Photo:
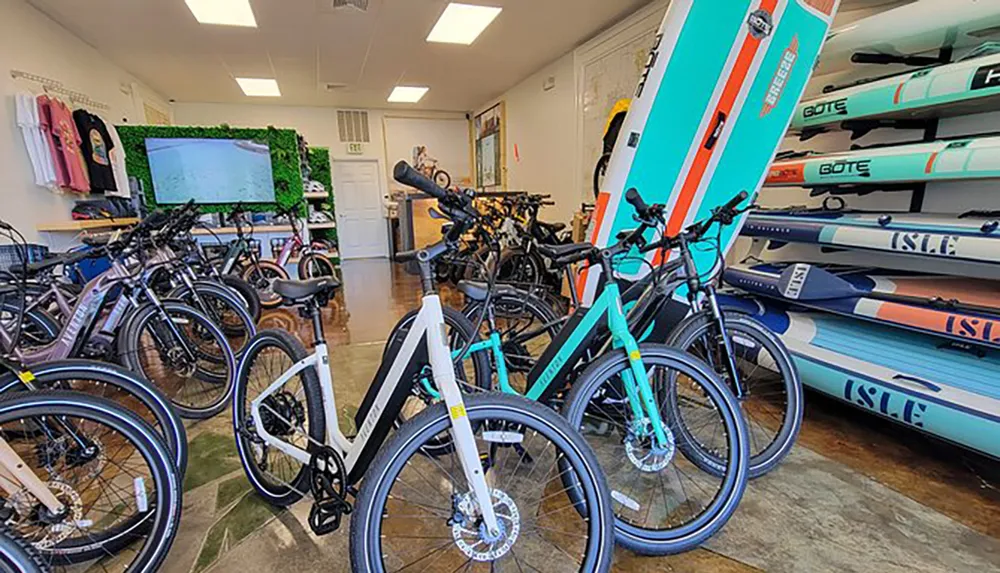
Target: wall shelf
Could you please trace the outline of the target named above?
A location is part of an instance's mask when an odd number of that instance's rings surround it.
[[[310,223],[307,225],[309,230],[313,230],[332,229],[336,228],[336,222],[330,222],[328,223]]]

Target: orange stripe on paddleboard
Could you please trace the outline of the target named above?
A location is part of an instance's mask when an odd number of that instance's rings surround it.
[[[895,92],[894,97],[894,104],[897,105],[900,103],[901,95],[903,89],[905,85],[905,81],[900,83]]]
[[[733,109],[735,102],[747,79],[761,41],[747,31],[746,36],[738,54],[733,70],[724,88],[718,104],[711,114],[712,120],[703,136],[695,157],[667,223],[666,231],[668,235],[675,235],[681,230],[687,218],[698,189],[704,177],[713,154],[717,146],[713,145],[709,150],[706,146],[718,126],[717,118],[722,114],[728,119]],[[778,0],[763,0],[759,8],[773,14]],[[662,258],[658,252],[654,260],[654,265],[662,262]],[[733,190],[734,195],[740,190]]]
[[[598,196],[593,217],[594,227],[590,240],[591,244],[596,244],[601,228],[610,198],[610,193],[603,191]],[[577,281],[576,288],[579,300],[583,300],[584,292],[589,270],[589,268],[584,268],[578,276]]]
[[[987,308],[994,308],[1000,314],[1000,284],[991,281],[962,278],[950,278],[944,277],[931,279],[895,278],[890,279],[895,286],[893,293],[898,295],[916,298],[931,299],[941,298],[947,300],[955,300],[962,304],[975,305]]]
[[[935,152],[930,155],[925,168],[925,174],[931,174],[933,169],[934,164],[940,152]]]
[[[991,341],[1000,335],[1000,321],[987,318],[893,303],[882,303],[876,314],[880,319],[898,324],[938,333],[973,339]],[[947,327],[950,318],[954,319],[952,328]],[[986,336],[988,324],[990,336]]]

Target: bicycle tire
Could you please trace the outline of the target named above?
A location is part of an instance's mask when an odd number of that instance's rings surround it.
[[[129,443],[148,465],[155,489],[152,499],[144,497],[147,509],[110,529],[106,534],[98,536],[89,532],[76,540],[67,539],[49,548],[35,546],[46,562],[60,565],[85,563],[112,554],[116,554],[135,543],[140,535],[147,539],[125,571],[143,573],[156,571],[166,558],[177,532],[182,507],[179,475],[169,452],[154,429],[137,417],[113,402],[78,392],[37,391],[25,394],[0,398],[0,427],[7,422],[36,418],[79,418],[111,428]]]
[[[255,325],[259,323],[261,315],[261,302],[258,293],[247,281],[236,275],[221,275],[218,279],[222,284],[237,294],[244,303]]]
[[[310,253],[302,256],[298,263],[297,270],[299,279],[307,279],[328,276],[336,276],[336,269],[333,263],[326,256],[315,253]]]
[[[561,318],[553,309],[548,302],[527,291],[520,291],[516,294],[495,293],[491,300],[495,315],[501,319],[518,309],[531,316],[531,321],[540,323],[537,327],[538,333],[524,341],[517,340],[518,337],[511,337],[516,331],[502,333],[501,342],[509,374],[523,373],[526,377],[545,348],[540,348],[537,356],[525,344],[534,341],[535,345],[542,344],[547,347],[556,336],[563,325]],[[466,305],[462,312],[471,319],[478,316],[482,309],[482,301],[472,301]],[[527,388],[519,388],[519,392],[526,393]],[[543,340],[542,335],[548,335],[548,340]],[[541,328],[546,325],[552,325],[547,328]]]
[[[33,546],[5,525],[0,524],[0,573],[46,573],[51,570],[39,553]]]
[[[639,349],[646,369],[661,366],[680,371],[693,379],[698,379],[725,425],[724,439],[729,453],[720,487],[705,509],[689,524],[669,529],[654,529],[629,523],[623,518],[619,509],[615,508],[616,542],[625,548],[644,555],[670,555],[694,549],[720,530],[728,521],[738,506],[748,482],[748,442],[745,423],[739,412],[739,406],[731,393],[708,366],[675,349],[660,344],[640,344]],[[611,351],[594,360],[574,383],[567,397],[563,413],[573,428],[583,428],[584,417],[590,407],[591,399],[614,374],[629,368],[629,359],[624,351]],[[633,462],[627,459],[608,462],[628,470]],[[675,447],[683,453],[684,446],[679,439]],[[626,503],[616,498],[616,503],[627,509]],[[671,462],[662,471],[676,463]]]
[[[754,319],[741,313],[724,312],[723,319],[727,331],[733,330],[729,337],[734,340],[738,337],[745,341],[743,346],[751,344],[768,352],[774,367],[783,387],[786,398],[779,429],[772,440],[763,449],[757,450],[754,445],[754,417],[748,412],[747,401],[741,401],[741,410],[748,424],[751,440],[750,479],[762,476],[776,467],[791,452],[801,427],[804,408],[803,388],[793,361],[784,344],[769,330]],[[698,313],[690,316],[676,326],[668,339],[668,345],[690,353],[692,348],[703,335],[715,336],[713,318],[705,313]],[[747,399],[761,395],[751,391]],[[705,459],[702,463],[706,469],[710,466]]]
[[[257,291],[261,306],[265,309],[272,309],[281,305],[283,301],[280,296],[276,295],[271,288],[270,283],[275,279],[289,280],[288,272],[279,265],[270,261],[259,261],[255,264],[251,264],[242,272],[241,277],[253,286]]]
[[[21,329],[22,335],[20,342],[28,341],[32,346],[41,346],[54,340],[59,336],[61,329],[61,323],[45,309],[37,308],[30,308],[25,312]],[[11,313],[15,315],[21,312],[21,305],[3,301],[0,305],[0,314]]]
[[[579,571],[609,571],[614,552],[611,507],[604,475],[592,450],[563,418],[547,407],[518,396],[490,393],[468,396],[465,402],[465,411],[474,427],[483,427],[492,420],[505,422],[504,427],[515,428],[523,434],[530,430],[542,436],[561,449],[555,456],[563,456],[567,465],[579,476],[583,476],[582,486],[585,491],[587,533],[586,550]],[[384,572],[381,523],[394,482],[406,483],[399,476],[411,460],[423,459],[424,442],[449,429],[451,422],[446,406],[442,402],[429,408],[404,425],[383,447],[365,474],[351,520],[350,545],[352,570],[358,573],[379,573]],[[558,564],[549,552],[540,552],[538,558],[547,561],[546,571],[554,571]],[[520,538],[526,542],[537,541],[540,537],[537,531],[530,536],[526,531]],[[531,508],[520,507],[521,515],[539,517]],[[546,501],[552,499],[546,490]],[[498,462],[496,471],[503,471]]]
[[[437,185],[443,189],[447,189],[451,186],[452,180],[450,174],[443,170],[436,170],[433,176],[433,180]]]
[[[144,376],[160,389],[169,398],[181,417],[193,419],[206,419],[216,415],[225,409],[231,397],[235,381],[237,367],[235,357],[223,332],[207,316],[184,304],[173,301],[162,301],[163,312],[184,315],[186,319],[197,323],[201,330],[209,336],[221,351],[222,357],[207,357],[211,361],[224,367],[225,373],[210,372],[201,367],[196,367],[194,372],[202,383],[223,386],[223,390],[218,397],[205,404],[192,405],[179,402],[175,395],[179,391],[179,387],[172,392],[167,386],[167,380],[159,380],[149,375],[139,358],[140,348],[140,339],[152,319],[159,316],[160,309],[149,303],[137,310],[130,321],[128,330],[118,336],[118,352],[126,367]]]
[[[595,199],[599,196],[604,177],[605,177],[611,156],[611,153],[604,153],[597,161],[593,175],[592,186]]]
[[[174,457],[175,463],[182,477],[186,470],[188,455],[188,445],[185,427],[167,398],[147,381],[131,371],[116,365],[84,359],[67,359],[31,366],[30,371],[36,384],[44,389],[48,389],[53,385],[65,380],[90,380],[118,388],[135,399],[148,410],[157,423],[153,425]],[[24,390],[24,383],[13,373],[5,373],[0,378],[0,396]],[[71,388],[58,388],[65,391]],[[133,410],[133,414],[139,415]]]
[[[192,289],[185,285],[180,286],[171,291],[168,298],[181,301],[209,316],[213,321],[225,334],[234,354],[238,359],[246,345],[256,333],[256,323],[239,296],[223,285],[204,280],[193,283],[194,291],[205,305],[195,305],[196,299],[191,293]],[[217,314],[218,309],[212,306],[221,305],[224,309],[233,313],[235,320],[225,324],[226,320]]]
[[[288,332],[275,329],[266,329],[260,331],[249,344],[240,365],[233,397],[233,424],[238,454],[246,476],[259,495],[274,506],[286,507],[300,500],[309,489],[309,467],[302,464],[293,477],[280,479],[285,484],[276,484],[269,480],[253,455],[253,444],[257,439],[249,416],[247,391],[250,378],[260,356],[271,347],[287,356],[289,367],[308,357],[308,353],[300,341]],[[305,398],[305,416],[309,426],[308,431],[309,443],[305,448],[310,451],[315,443],[323,443],[326,437],[324,407],[319,379],[314,368],[305,368],[299,377]],[[269,384],[283,372],[265,372],[265,384]],[[275,361],[271,360],[261,366],[273,366]],[[279,368],[285,370],[283,363]]]

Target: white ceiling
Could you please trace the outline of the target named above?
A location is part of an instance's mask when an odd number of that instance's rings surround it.
[[[289,105],[329,105],[359,107],[409,107],[421,109],[466,111],[477,107],[633,11],[650,0],[462,0],[503,7],[503,12],[472,46],[429,44],[424,40],[449,1],[445,0],[369,0],[368,12],[330,8],[331,0],[250,0],[259,25],[258,29],[199,25],[182,0],[29,0],[29,2],[168,98],[179,101],[279,103]],[[233,77],[276,77],[283,95],[280,99],[244,97]],[[424,85],[432,88],[419,104],[387,104],[386,98],[395,84]],[[347,85],[330,92],[325,89],[327,83]]]

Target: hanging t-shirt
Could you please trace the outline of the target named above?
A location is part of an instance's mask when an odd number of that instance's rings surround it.
[[[80,149],[87,167],[91,190],[95,192],[116,191],[116,184],[110,154],[114,144],[103,120],[83,109],[73,111],[73,116],[81,141]]]
[[[69,179],[69,188],[75,191],[86,193],[90,192],[90,187],[86,164],[80,149],[82,141],[69,108],[60,99],[50,99],[50,109],[52,130],[61,142],[61,150],[64,156]]]
[[[116,128],[112,123],[105,123],[106,127],[112,143],[109,153],[113,168],[117,191],[116,195],[123,197],[131,197],[131,192],[126,169],[126,154]]]
[[[51,187],[56,185],[56,177],[48,142],[42,130],[39,112],[39,107],[35,97],[29,93],[18,93],[15,97],[17,122],[21,130],[33,171],[35,182],[38,186]]]
[[[57,186],[67,188],[70,184],[70,177],[65,154],[62,148],[62,141],[52,116],[53,100],[44,94],[37,98],[39,110],[40,125],[46,139],[52,157]]]

